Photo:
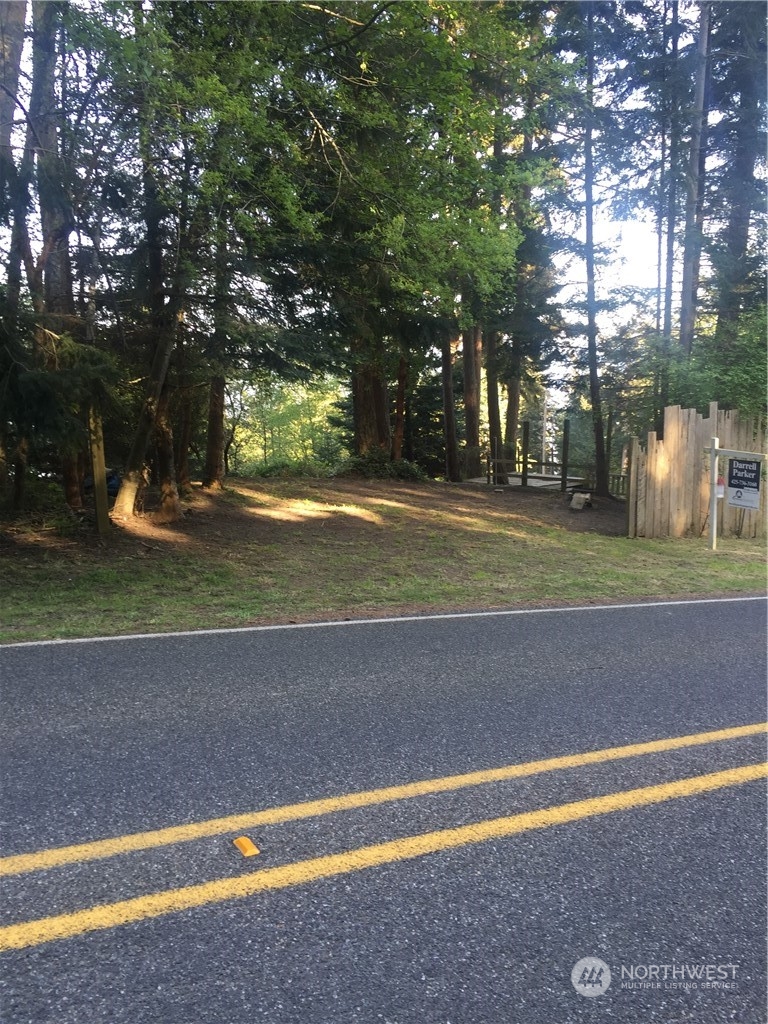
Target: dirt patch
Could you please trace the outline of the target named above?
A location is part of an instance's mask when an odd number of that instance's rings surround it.
[[[528,526],[619,536],[625,535],[625,505],[613,499],[592,499],[592,505],[579,513],[569,510],[570,497],[537,489],[506,488],[503,492],[475,485],[415,484],[398,482],[343,479],[328,481],[277,481],[235,480],[223,493],[196,488],[185,504],[185,515],[179,523],[169,525],[155,524],[151,511],[130,524],[130,534],[141,541],[166,545],[176,536],[181,544],[194,541],[198,547],[236,547],[246,540],[247,532],[255,531],[261,544],[281,543],[285,538],[287,524],[299,521],[307,538],[319,530],[349,537],[364,535],[372,523],[377,508],[398,507],[405,515],[488,516],[498,520],[507,516]],[[257,528],[252,519],[244,519],[243,506],[255,504],[261,511]],[[371,510],[371,515],[339,513],[354,509]]]
[[[196,485],[183,503],[184,513],[180,521],[170,524],[156,522],[149,495],[146,511],[126,522],[115,522],[109,550],[149,555],[155,549],[177,548],[181,551],[230,548],[235,550],[254,533],[261,545],[280,544],[286,540],[287,525],[300,520],[306,537],[320,530],[353,538],[369,529],[378,509],[397,508],[404,514],[493,518],[496,522],[506,519],[538,528],[621,536],[625,534],[625,507],[622,501],[592,497],[591,506],[576,513],[569,508],[569,496],[538,489],[506,488],[502,491],[476,484],[411,483],[358,479],[303,480],[235,480],[223,491],[210,491]],[[0,551],[5,558],[15,553],[68,554],[74,557],[97,544],[90,511],[79,521],[74,519],[66,530],[35,519],[0,522]],[[247,507],[256,506],[261,512],[257,519],[243,514]],[[339,513],[357,508],[357,514]]]
[[[126,522],[115,521],[110,550],[131,549],[138,553],[177,547],[181,549],[236,548],[245,542],[244,530],[250,527],[243,514],[245,505],[263,506],[262,513],[252,526],[261,544],[279,544],[284,540],[293,504],[300,503],[309,535],[320,520],[327,531],[330,523],[316,510],[355,507],[372,510],[389,504],[417,513],[467,517],[489,515],[501,520],[507,515],[528,525],[619,537],[625,536],[625,504],[614,499],[592,498],[591,506],[576,513],[569,508],[569,497],[538,488],[507,487],[502,490],[476,484],[406,483],[394,480],[241,480],[231,481],[222,492],[195,487],[183,502],[183,516],[175,523],[158,522],[152,509],[152,496],[147,496],[146,511]],[[0,549],[5,557],[18,550],[77,554],[78,549],[92,549],[96,542],[92,515],[87,508],[84,517],[67,525],[62,535],[61,524],[53,526],[35,518],[0,522]],[[367,529],[366,515],[333,515],[333,534],[358,535]]]

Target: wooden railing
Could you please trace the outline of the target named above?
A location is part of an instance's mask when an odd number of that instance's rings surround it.
[[[531,459],[530,454],[530,424],[526,421],[522,423],[521,454],[519,458],[494,456],[490,453],[485,454],[487,484],[503,484],[510,475],[521,476],[521,486],[527,487],[530,479],[555,483],[559,481],[560,491],[564,493],[573,487],[582,490],[595,489],[595,464],[579,464],[569,463],[569,447],[570,421],[566,419],[563,425],[562,446],[562,461]],[[625,473],[610,474],[610,491],[613,496],[624,497],[627,493],[627,478]]]

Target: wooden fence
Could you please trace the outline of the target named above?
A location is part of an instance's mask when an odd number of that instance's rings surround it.
[[[738,413],[718,410],[717,403],[711,403],[708,418],[694,410],[671,406],[665,409],[663,441],[658,439],[655,431],[648,432],[646,449],[642,450],[638,438],[633,438],[630,449],[629,481],[627,501],[627,536],[650,538],[700,536],[708,530],[710,493],[709,458],[704,449],[710,445],[713,436],[719,437],[720,448],[764,453],[766,449],[766,424],[757,419],[740,417]],[[726,498],[718,501],[718,536],[765,537],[768,483],[764,468],[760,491],[760,510],[750,510],[729,506]],[[726,459],[721,459],[720,474],[727,475]]]

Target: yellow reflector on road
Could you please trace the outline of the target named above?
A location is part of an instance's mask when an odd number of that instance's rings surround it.
[[[233,842],[243,856],[248,857],[257,855],[260,851],[248,836],[242,836],[235,839]]]

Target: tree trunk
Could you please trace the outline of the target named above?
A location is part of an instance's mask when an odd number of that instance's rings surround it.
[[[211,379],[209,398],[207,441],[205,465],[202,482],[203,487],[221,489],[224,485],[224,436],[225,392],[226,384],[224,376],[216,376]]]
[[[451,482],[459,482],[461,478],[459,463],[454,400],[453,375],[453,359],[451,339],[450,335],[444,331],[441,340],[441,371],[443,398],[443,409],[446,479]]]
[[[517,442],[521,388],[520,375],[508,377],[506,382],[507,394],[507,407],[506,411],[504,440],[505,448],[509,452],[514,464],[513,469],[517,470]]]
[[[406,403],[404,415],[403,457],[411,461],[415,461],[415,454],[416,456],[412,402],[413,404],[413,395],[406,392]]]
[[[46,370],[54,373],[58,371],[58,340],[66,333],[73,334],[75,330],[73,279],[68,239],[74,227],[73,213],[65,185],[65,176],[60,155],[60,114],[55,85],[56,59],[56,38],[60,25],[61,12],[56,4],[33,4],[33,94],[30,104],[30,118],[33,129],[35,159],[37,166],[37,187],[42,235],[42,249],[38,264],[35,284],[39,285],[39,274],[42,273],[43,295],[41,320],[38,333],[40,359]],[[65,499],[72,509],[81,509],[83,503],[76,451],[70,449],[62,453],[61,465],[64,483]]]
[[[705,0],[701,3],[699,25],[698,56],[695,85],[695,93],[687,181],[686,208],[680,319],[680,345],[685,354],[690,355],[693,343],[697,303],[699,270],[701,247],[701,228],[703,185],[703,164],[705,153],[703,145],[706,117],[706,86],[707,82],[711,4]]]
[[[506,381],[508,400],[505,427],[505,445],[514,461],[517,469],[517,444],[523,365],[523,345],[519,330],[513,330],[510,363]],[[522,293],[525,287],[522,277],[519,273],[516,288],[516,307],[520,307],[522,303]]]
[[[592,419],[595,445],[596,493],[602,496],[609,496],[609,478],[605,448],[598,366],[597,335],[597,319],[594,235],[594,156],[593,152],[595,55],[594,50],[594,10],[591,1],[587,6],[587,108],[584,145],[585,163],[585,211],[586,233],[585,258],[587,277],[587,333],[589,377]]]
[[[166,309],[162,238],[162,220],[164,211],[155,174],[155,163],[152,150],[152,120],[149,103],[145,95],[139,95],[139,146],[142,163],[143,211],[146,233],[147,272],[149,295],[150,317],[157,341],[147,384],[147,390],[119,491],[113,509],[113,517],[126,518],[134,514],[136,498],[143,481],[143,472],[147,449],[154,430],[158,407],[165,383],[179,327],[177,320],[183,307],[182,284],[178,272],[173,294],[173,306]],[[133,9],[137,39],[143,41],[146,31],[140,5],[134,4]]]
[[[480,377],[478,355],[478,346],[482,346],[482,334],[480,326],[475,326],[462,332],[462,357],[465,423],[466,462],[465,469],[468,479],[482,475],[480,445]]]
[[[499,394],[497,366],[498,333],[489,330],[485,332],[486,344],[486,379],[488,411],[490,442],[490,453],[492,460],[502,458],[504,454],[499,401]],[[494,467],[493,482],[497,484],[508,484],[507,475],[497,467],[495,461],[491,461]]]
[[[18,86],[23,46],[27,4],[25,0],[6,0],[0,4],[0,122],[0,205],[8,204],[9,212],[13,213],[11,246],[8,259],[5,319],[8,332],[15,331],[21,280],[22,244],[19,221],[25,221],[27,206],[27,182],[30,165],[31,146],[25,148],[21,171],[17,170],[11,146],[11,137],[14,120],[22,113],[17,107]]]
[[[223,489],[225,472],[225,421],[226,383],[224,369],[228,337],[227,314],[232,277],[229,260],[228,211],[225,203],[221,209],[216,229],[216,240],[213,308],[214,328],[208,353],[212,374],[210,383],[205,467],[203,473],[202,485],[207,488]]]
[[[10,145],[14,119],[19,113],[16,108],[26,15],[26,0],[0,3],[0,44],[2,48],[0,95],[0,196],[8,198],[8,206],[11,217],[10,249],[8,253],[3,325],[6,336],[11,339],[17,335],[23,264],[26,271],[31,301],[34,311],[42,311],[42,278],[33,259],[27,223],[27,213],[31,204],[29,194],[34,168],[34,135],[31,116],[27,118],[24,149],[18,169]],[[23,507],[27,472],[28,438],[17,437],[11,448],[4,437],[5,448],[4,467],[12,469],[12,508],[18,511]],[[6,425],[4,421],[1,430],[5,433]],[[41,94],[39,88],[35,100]]]
[[[28,450],[28,442],[23,438],[17,443],[13,458],[13,484],[12,507],[14,511],[19,511],[23,508],[25,495],[26,485]]]
[[[179,406],[178,417],[179,427],[175,451],[176,479],[180,494],[187,495],[191,490],[191,478],[189,464],[189,451],[192,438],[193,421],[192,400],[192,388],[188,383],[179,388]]]
[[[235,440],[236,432],[236,425],[232,424],[226,435],[223,448],[223,464],[224,478],[228,477],[230,473],[231,465],[230,453]],[[236,467],[235,472],[238,472]]]
[[[88,427],[90,458],[90,464],[93,476],[93,489],[97,531],[102,541],[107,539],[110,533],[109,502],[107,487],[102,418],[100,413],[93,404],[88,411]]]
[[[23,48],[27,4],[26,0],[5,0],[0,5],[0,105],[0,195],[5,195],[15,177],[15,166],[10,141],[14,119],[22,113],[16,107],[21,60]]]
[[[65,187],[65,177],[61,164],[58,116],[59,112],[55,86],[56,56],[56,35],[59,25],[60,11],[56,3],[33,4],[34,49],[33,54],[33,98],[30,105],[34,131],[34,142],[43,246],[39,262],[43,272],[44,299],[47,315],[45,327],[59,335],[72,328],[74,309],[72,272],[69,251],[69,237],[74,227],[73,213]]]
[[[609,405],[607,415],[606,438],[605,444],[606,450],[606,459],[610,472],[610,466],[612,454],[613,429],[614,413],[613,407]]]
[[[83,508],[81,480],[77,454],[67,452],[62,456],[61,464],[65,501],[70,508],[78,510]]]
[[[744,298],[749,269],[747,260],[750,222],[758,194],[755,179],[755,168],[764,148],[761,142],[760,123],[761,116],[760,85],[757,74],[750,70],[740,76],[740,85],[738,114],[735,124],[735,145],[728,171],[728,220],[724,235],[724,249],[718,269],[717,319],[715,333],[715,348],[720,352],[728,352],[737,340],[737,325]],[[745,23],[742,32],[744,50],[749,53],[751,49],[755,57],[760,36],[765,33],[764,23],[751,25],[747,15],[741,14]],[[753,17],[764,22],[764,9],[751,6],[745,10],[754,11]],[[751,28],[755,29],[751,39],[744,38]]]
[[[353,357],[356,361],[352,371],[352,390],[355,448],[356,455],[361,456],[380,448],[389,455],[391,451],[391,433],[387,382],[383,375],[377,354],[366,351],[362,344],[353,346]]]
[[[143,480],[143,470],[147,449],[155,424],[158,406],[175,342],[175,334],[170,330],[163,332],[158,342],[148,382],[148,392],[142,408],[119,491],[113,509],[113,517],[125,518],[133,515],[137,495]]]
[[[167,523],[176,521],[183,515],[176,480],[173,449],[173,436],[169,408],[169,397],[167,383],[159,399],[155,421],[155,437],[157,457],[157,473],[160,490],[160,506],[155,518],[157,522]]]
[[[660,191],[664,200],[663,187],[665,176],[667,182],[665,211],[659,210],[659,236],[660,255],[663,242],[666,246],[664,257],[663,320],[660,325],[661,335],[661,346],[656,415],[656,426],[657,438],[663,438],[664,410],[669,403],[669,362],[672,345],[672,318],[676,235],[678,200],[677,196],[678,168],[681,129],[680,124],[679,75],[677,67],[679,48],[679,0],[672,0],[669,36],[671,42],[670,63],[671,73],[666,76],[668,84],[665,88],[666,121],[662,132],[669,131],[668,160],[668,170],[665,175],[664,156],[662,152],[662,179]],[[661,259],[658,272],[661,276]],[[666,52],[666,37],[665,33],[665,56]]]

